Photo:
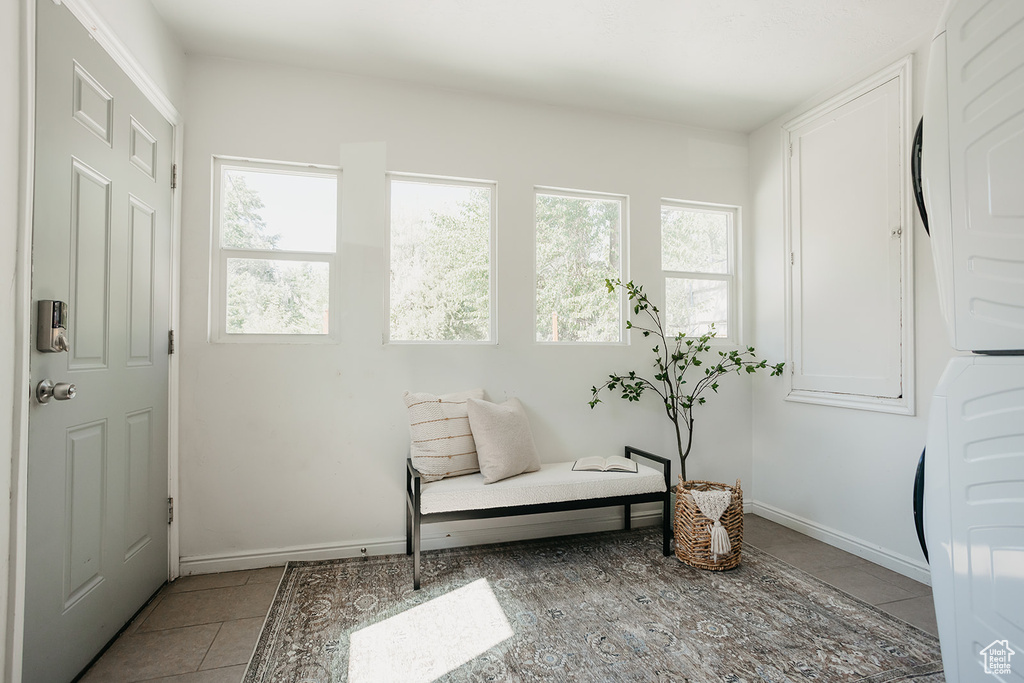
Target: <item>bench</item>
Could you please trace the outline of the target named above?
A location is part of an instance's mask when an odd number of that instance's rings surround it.
[[[427,523],[490,518],[615,506],[624,506],[624,529],[631,529],[631,506],[638,503],[663,502],[663,553],[670,556],[671,525],[670,502],[671,462],[667,459],[626,445],[625,458],[638,456],[660,464],[661,471],[638,463],[638,473],[572,471],[573,461],[543,464],[540,470],[522,474],[490,484],[484,484],[482,475],[478,473],[422,483],[420,472],[413,466],[411,458],[407,461],[407,514],[406,555],[413,555],[413,581],[415,591],[420,588],[421,525]]]

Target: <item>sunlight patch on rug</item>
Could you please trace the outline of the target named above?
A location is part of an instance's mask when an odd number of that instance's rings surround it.
[[[428,683],[456,669],[513,636],[512,628],[486,579],[480,579],[380,622],[354,632],[350,640],[348,679],[351,683],[375,683],[381,681],[405,681],[409,683]]]

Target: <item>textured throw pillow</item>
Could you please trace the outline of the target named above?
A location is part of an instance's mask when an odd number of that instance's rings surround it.
[[[428,482],[479,471],[476,448],[468,419],[466,401],[471,398],[483,399],[484,389],[473,390],[442,395],[404,392],[404,399],[409,414],[411,442],[410,455],[414,467],[421,472],[423,481]]]
[[[540,460],[524,409],[518,399],[513,398],[501,404],[497,404],[471,398],[467,400],[469,420],[476,444],[479,467],[486,483],[493,483],[522,473],[540,470]]]

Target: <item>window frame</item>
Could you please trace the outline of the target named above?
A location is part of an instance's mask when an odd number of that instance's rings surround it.
[[[531,321],[531,336],[534,344],[547,346],[628,346],[630,342],[627,333],[626,322],[629,318],[629,309],[624,290],[619,287],[619,337],[617,341],[573,341],[537,340],[537,313],[538,309],[537,286],[537,199],[539,195],[598,200],[615,200],[620,202],[620,262],[618,278],[624,283],[629,282],[629,195],[625,194],[583,190],[549,186],[535,185],[533,196],[533,301]]]
[[[728,334],[723,336],[717,333],[710,343],[717,346],[738,346],[742,344],[742,285],[740,281],[741,255],[741,206],[734,205],[662,198],[660,203],[659,216],[660,222],[661,212],[665,208],[708,213],[725,214],[729,216],[727,273],[712,273],[696,271],[681,271],[664,269],[664,223],[659,224],[659,259],[662,276],[662,293],[664,305],[664,318],[667,323],[668,309],[668,280],[681,279],[692,279],[725,282],[728,290],[727,319]]]
[[[211,190],[211,206],[210,341],[215,343],[294,344],[331,344],[339,342],[340,324],[336,313],[340,307],[340,267],[342,199],[342,168],[337,166],[277,161],[218,155],[212,157]],[[221,217],[221,186],[224,169],[271,171],[279,174],[318,177],[333,176],[336,180],[336,203],[335,250],[331,252],[313,252],[294,250],[225,248],[221,243],[222,232]],[[228,333],[227,328],[227,263],[229,258],[253,259],[271,261],[293,261],[327,263],[329,271],[328,300],[328,332],[324,334],[308,334]]]
[[[390,172],[385,173],[385,218],[384,241],[385,264],[384,273],[384,316],[382,336],[384,345],[469,345],[480,346],[497,345],[496,304],[496,281],[497,181],[405,172]],[[392,239],[391,216],[391,188],[394,181],[451,186],[486,188],[491,191],[489,245],[488,251],[489,265],[489,287],[488,340],[414,340],[392,339],[390,323],[391,299],[391,251]]]

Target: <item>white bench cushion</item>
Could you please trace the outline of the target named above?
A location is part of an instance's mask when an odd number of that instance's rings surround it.
[[[662,472],[641,464],[637,473],[593,472],[572,472],[573,461],[543,464],[540,470],[523,474],[490,484],[485,484],[482,475],[477,473],[421,484],[421,510],[422,514],[495,508],[631,495],[666,491],[665,480]]]

